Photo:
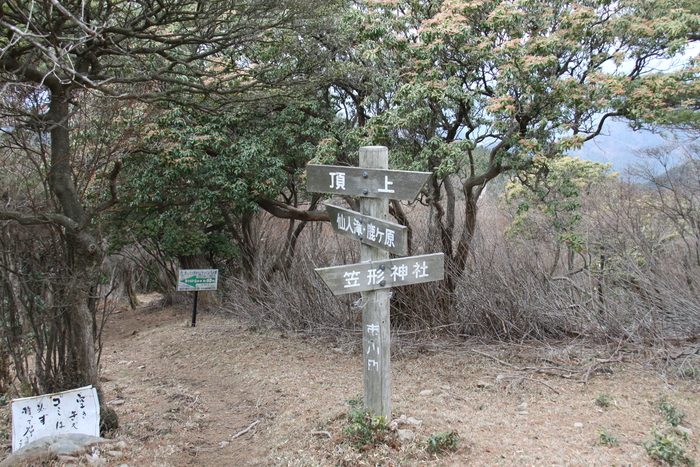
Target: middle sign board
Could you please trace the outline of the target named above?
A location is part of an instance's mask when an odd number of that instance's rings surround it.
[[[407,227],[370,216],[363,215],[355,211],[331,205],[325,205],[334,231],[344,236],[358,240],[362,243],[370,246],[379,248],[399,256],[406,256],[408,249],[408,231]]]

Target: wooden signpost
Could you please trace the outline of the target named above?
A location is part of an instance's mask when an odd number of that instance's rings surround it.
[[[391,419],[390,369],[390,287],[442,280],[444,276],[444,261],[442,253],[418,256],[389,259],[389,252],[399,255],[407,255],[407,228],[387,221],[389,199],[414,200],[432,173],[388,170],[388,148],[381,146],[360,147],[360,168],[336,166],[307,165],[307,191],[360,196],[360,213],[333,206],[327,206],[332,225],[337,233],[354,238],[361,242],[361,263],[316,269],[316,271],[335,295],[362,291],[363,317],[363,360],[365,409],[371,414]]]

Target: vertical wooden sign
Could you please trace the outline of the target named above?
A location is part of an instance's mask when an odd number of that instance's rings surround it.
[[[391,419],[391,385],[390,362],[390,289],[381,289],[362,292],[362,299],[363,307],[362,312],[365,408],[370,413]],[[365,168],[388,169],[388,148],[380,146],[360,147],[359,157],[360,167]],[[360,214],[386,220],[388,213],[388,199],[382,198],[360,198]],[[388,260],[389,252],[366,244],[361,244],[361,262]]]

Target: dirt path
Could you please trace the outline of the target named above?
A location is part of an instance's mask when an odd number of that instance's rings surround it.
[[[665,375],[645,362],[652,360],[641,355],[579,345],[539,346],[477,346],[460,343],[403,347],[400,343],[392,351],[393,400],[395,417],[403,414],[423,421],[413,428],[417,441],[370,448],[361,452],[347,444],[344,432],[350,407],[346,402],[362,393],[359,345],[336,346],[335,342],[250,328],[224,314],[201,313],[196,328],[188,327],[189,311],[151,308],[113,314],[106,330],[102,366],[107,403],[119,412],[121,427],[116,436],[130,443],[131,453],[115,465],[144,466],[332,466],[339,465],[534,466],[657,466],[641,444],[651,440],[654,428],[671,433],[657,405],[663,393],[676,408],[685,412],[686,442],[677,441],[690,457],[698,459],[699,382],[697,375],[698,362],[686,356],[680,368],[688,379]],[[459,450],[437,457],[426,452],[426,442],[431,435],[451,429],[460,433]],[[618,446],[604,446],[605,439],[617,440]]]

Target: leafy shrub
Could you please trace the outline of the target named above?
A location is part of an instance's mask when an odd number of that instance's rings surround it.
[[[448,431],[436,433],[429,437],[427,443],[427,451],[430,453],[439,454],[445,452],[454,452],[458,448],[459,436],[457,430],[448,430]]]
[[[606,408],[610,406],[612,402],[612,400],[610,396],[606,394],[599,394],[595,396],[595,402],[597,406],[601,407]]]
[[[694,466],[695,464],[694,460],[685,455],[685,451],[680,442],[674,436],[662,434],[657,430],[653,430],[654,440],[642,444],[651,458],[666,465],[673,466],[683,464],[683,465]]]
[[[616,447],[620,445],[619,438],[609,433],[602,429],[597,431],[597,435],[602,445],[608,447]]]
[[[373,416],[362,409],[352,409],[349,414],[350,425],[344,430],[350,439],[352,445],[359,449],[365,448],[368,446],[384,442],[388,433],[387,428],[387,422],[385,416]]]
[[[658,405],[659,410],[663,415],[667,422],[674,427],[678,426],[682,422],[686,415],[683,411],[675,407],[675,405],[671,401],[670,402],[664,394],[660,398]]]

